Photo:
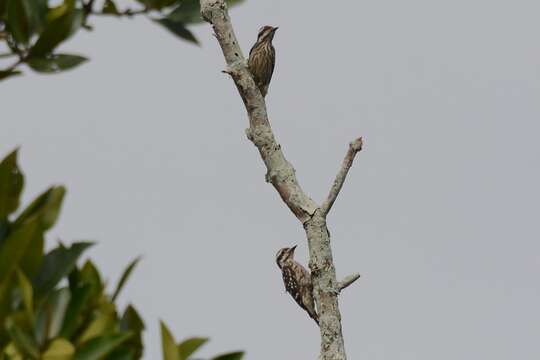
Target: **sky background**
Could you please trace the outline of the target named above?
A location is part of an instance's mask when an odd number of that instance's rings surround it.
[[[278,59],[267,102],[273,129],[306,192],[318,203],[325,198],[350,141],[361,134],[366,142],[328,219],[338,277],[359,271],[363,277],[341,295],[340,301],[347,352],[350,359],[391,360],[455,359],[536,360],[540,357],[540,228],[540,149],[538,142],[540,111],[540,4],[537,0],[373,1],[248,1],[231,12],[237,35],[246,55],[261,24],[280,26],[274,41]],[[1,114],[0,150],[3,155],[20,144],[20,161],[26,176],[25,204],[51,184],[64,183],[69,189],[59,224],[49,233],[49,247],[57,240],[95,240],[99,243],[89,253],[113,285],[130,259],[142,254],[144,258],[120,299],[121,306],[133,301],[146,320],[146,360],[161,358],[158,319],[164,318],[178,339],[197,334],[213,338],[201,355],[245,348],[248,359],[315,359],[319,351],[318,329],[285,292],[274,258],[277,249],[297,243],[299,261],[307,263],[307,248],[302,227],[264,180],[265,169],[256,150],[243,134],[248,119],[232,81],[220,72],[225,66],[220,50],[207,25],[193,28],[202,43],[200,48],[179,40],[146,19],[92,19],[94,32],[82,32],[60,50],[88,55],[92,61],[73,71],[48,77],[29,73],[0,83]]]

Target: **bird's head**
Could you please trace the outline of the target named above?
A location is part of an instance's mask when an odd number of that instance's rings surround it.
[[[259,42],[266,41],[271,42],[278,27],[274,27],[267,25],[260,28],[258,34],[257,42]]]
[[[294,260],[294,253],[297,246],[295,244],[295,246],[288,248],[283,248],[278,251],[276,255],[276,262],[279,268],[281,268],[288,262]]]

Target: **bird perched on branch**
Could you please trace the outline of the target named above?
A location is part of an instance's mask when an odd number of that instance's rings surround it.
[[[313,293],[313,286],[310,273],[299,263],[294,260],[294,254],[296,246],[280,249],[276,255],[276,261],[279,268],[281,269],[286,291],[290,293],[299,306],[304,309],[313,320],[319,325],[319,319],[315,307],[315,303]]]
[[[265,97],[267,93],[274,69],[275,63],[275,50],[272,44],[273,37],[278,27],[267,26],[260,27],[257,40],[250,51],[248,62],[248,66],[256,84],[258,87],[263,97]]]

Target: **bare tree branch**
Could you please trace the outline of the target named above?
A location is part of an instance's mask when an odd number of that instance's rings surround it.
[[[349,286],[361,277],[361,275],[357,273],[353,274],[352,274],[346,277],[341,281],[338,284],[337,288],[339,292]]]
[[[258,149],[267,168],[266,181],[272,183],[285,203],[300,221],[304,223],[310,218],[318,207],[316,203],[304,193],[297,180],[294,169],[284,156],[280,146],[276,141],[268,119],[265,102],[249,71],[244,57],[235,35],[224,1],[216,0],[201,0],[201,13],[204,19],[212,24],[217,39],[222,49],[228,67],[226,71],[232,76],[245,105],[250,121],[250,127],[245,131],[248,137]]]
[[[245,130],[247,136],[257,148],[267,168],[266,181],[273,185],[285,203],[303,225],[307,236],[310,258],[309,265],[313,282],[315,299],[319,315],[321,342],[321,360],[346,360],[337,293],[339,286],[333,261],[329,234],[326,223],[326,213],[331,206],[330,202],[325,212],[305,193],[298,183],[293,166],[287,161],[272,131],[268,117],[265,102],[252,77],[234,32],[224,0],[200,0],[202,17],[213,26],[214,33],[221,47],[227,66],[225,72],[231,76],[243,101],[249,117],[249,128]],[[350,165],[344,170],[343,179],[337,181],[333,203]],[[358,148],[351,157],[351,163],[354,156]]]
[[[336,199],[343,185],[349,170],[357,153],[362,150],[363,141],[361,137],[360,137],[349,144],[349,148],[338,173],[331,188],[330,192],[326,200],[321,207],[321,210],[324,215],[328,214]]]

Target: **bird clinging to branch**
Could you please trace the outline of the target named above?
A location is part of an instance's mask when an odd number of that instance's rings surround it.
[[[260,28],[257,40],[250,51],[248,62],[249,69],[263,97],[265,97],[267,93],[274,69],[275,63],[275,50],[272,44],[273,37],[278,27],[266,26]]]
[[[276,261],[279,268],[281,269],[286,291],[290,293],[299,306],[304,309],[313,320],[319,325],[319,319],[315,307],[315,303],[313,293],[313,286],[310,272],[299,263],[294,260],[294,253],[296,246],[280,249],[276,255]]]

